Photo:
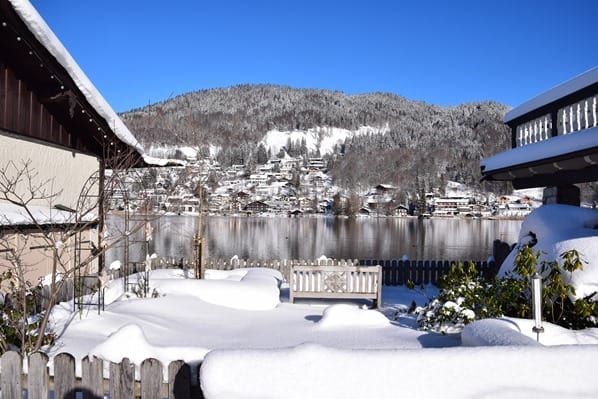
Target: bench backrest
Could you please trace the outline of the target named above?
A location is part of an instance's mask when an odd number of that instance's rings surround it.
[[[376,294],[381,284],[381,266],[293,266],[291,270],[291,290],[295,292],[350,293],[367,293]]]

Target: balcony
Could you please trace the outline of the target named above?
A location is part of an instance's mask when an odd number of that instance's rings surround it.
[[[594,68],[578,76],[539,95],[507,113],[503,121],[512,129],[512,149],[485,159],[481,162],[482,180],[512,181],[514,188],[522,188],[563,185],[598,180],[598,68]]]

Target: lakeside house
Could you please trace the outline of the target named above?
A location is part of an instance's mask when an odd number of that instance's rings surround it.
[[[511,129],[512,149],[482,160],[481,165],[482,179],[496,181],[511,181],[516,189],[536,187],[544,187],[543,204],[558,203],[580,206],[580,189],[573,184],[598,181],[598,67],[595,67],[541,94],[508,112],[503,120]]]
[[[104,224],[104,193],[107,188],[104,172],[107,168],[118,169],[147,165],[162,165],[166,163],[147,156],[139,143],[81,70],[65,48],[29,2],[20,0],[0,0],[0,155],[4,185],[0,202],[0,263],[9,268],[18,256],[27,269],[26,280],[35,283],[41,277],[50,273],[57,251],[49,247],[50,243],[60,244],[61,263],[70,269],[100,246]],[[101,266],[102,255],[89,265],[90,272]],[[25,197],[16,200],[15,193]]]

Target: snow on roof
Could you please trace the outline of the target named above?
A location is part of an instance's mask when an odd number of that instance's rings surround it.
[[[566,96],[593,84],[598,83],[598,66],[591,69],[569,80],[556,86],[518,106],[507,113],[504,118],[504,122],[506,123],[527,113]]]
[[[25,0],[9,0],[13,8],[28,28],[37,39],[56,59],[59,64],[66,70],[86,99],[99,115],[103,117],[111,128],[116,136],[124,143],[132,147],[141,155],[147,164],[162,166],[166,165],[170,161],[151,157],[146,155],[142,146],[122,121],[89,79],[60,41],[29,1]]]
[[[505,151],[485,159],[481,161],[481,166],[484,173],[505,168],[536,161],[591,148],[598,145],[596,138],[598,134],[598,127],[588,129],[563,136],[553,137],[547,140],[519,147]]]
[[[41,224],[39,225],[76,223],[76,214],[72,212],[56,209],[55,207],[38,205],[30,205],[26,208],[32,213],[29,215],[24,207],[9,203],[0,202],[0,226]],[[86,215],[84,221],[91,221],[95,219],[96,215]]]

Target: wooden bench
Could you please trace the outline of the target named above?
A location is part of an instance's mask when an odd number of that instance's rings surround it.
[[[292,304],[296,298],[347,299],[371,299],[377,309],[381,304],[382,266],[307,266],[299,265],[291,267],[289,299]]]

